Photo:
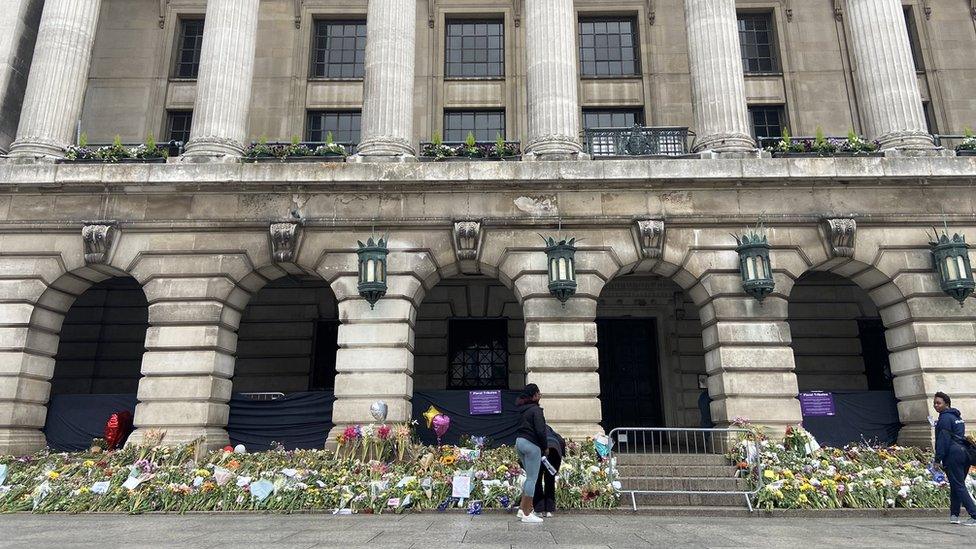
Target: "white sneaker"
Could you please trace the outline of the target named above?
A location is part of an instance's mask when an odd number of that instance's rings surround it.
[[[952,515],[954,516],[950,516],[949,524],[960,524],[960,519],[958,516]]]
[[[545,517],[549,518],[553,517],[553,513],[551,512],[546,512],[545,515]]]
[[[543,523],[543,519],[533,512],[527,515],[520,517],[520,521],[524,523]]]
[[[517,518],[519,518],[520,519],[525,517],[525,515],[522,509],[520,507],[517,512]],[[958,522],[958,518],[957,516],[957,520]]]

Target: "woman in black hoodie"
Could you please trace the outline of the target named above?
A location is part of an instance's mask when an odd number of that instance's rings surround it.
[[[950,523],[960,524],[959,516],[962,505],[966,508],[971,518],[963,524],[976,527],[976,504],[965,485],[970,466],[968,454],[963,444],[965,437],[965,424],[959,411],[951,407],[951,399],[946,393],[938,392],[933,399],[934,410],[940,414],[935,428],[936,442],[935,460],[941,463],[950,484]]]
[[[523,489],[518,516],[522,522],[531,523],[540,523],[544,521],[533,512],[533,499],[541,465],[542,456],[547,447],[547,435],[546,426],[543,410],[538,404],[541,396],[538,386],[534,384],[528,384],[517,399],[516,404],[521,414],[520,424],[516,433],[516,447],[526,475],[523,485]]]

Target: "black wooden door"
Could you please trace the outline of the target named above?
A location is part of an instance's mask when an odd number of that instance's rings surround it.
[[[661,403],[661,389],[655,320],[651,319],[597,319],[598,335],[599,365],[603,426],[608,432],[615,427],[664,427],[664,418]]]

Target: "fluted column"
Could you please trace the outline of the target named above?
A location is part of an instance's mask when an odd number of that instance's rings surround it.
[[[882,149],[934,149],[933,139],[928,132],[907,28],[901,0],[847,0],[847,16],[850,25],[851,47],[856,68],[854,72],[862,123],[868,137],[880,141]]]
[[[533,0],[525,3],[526,61],[526,72],[528,107],[528,143],[525,149],[527,156],[545,159],[547,157],[555,159],[577,156],[583,151],[579,139],[580,107],[578,89],[579,82],[576,39],[577,24],[573,0]]]
[[[4,4],[4,16],[0,18],[0,37],[6,37],[0,40],[0,155],[5,155],[15,138],[37,35],[43,4],[40,0],[7,0]]]
[[[361,131],[362,139],[358,147],[358,156],[363,160],[414,156],[413,135],[413,106],[415,67],[416,29],[416,0],[370,0],[367,9],[367,40],[365,56],[364,94]]]
[[[242,154],[246,138],[255,62],[259,0],[208,0],[197,87],[190,138],[187,144],[185,156],[191,158],[238,157]]]
[[[101,0],[47,0],[44,5],[16,139],[11,147],[10,155],[16,157],[63,157],[65,148],[73,142],[84,99]]]
[[[745,152],[755,150],[757,145],[751,135],[745,92],[744,71],[742,62],[735,6],[735,0],[685,0],[685,8],[695,129],[697,134],[695,151],[733,152]]]

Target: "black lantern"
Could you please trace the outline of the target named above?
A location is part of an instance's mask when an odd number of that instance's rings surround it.
[[[741,237],[733,236],[738,244],[736,250],[740,259],[740,272],[744,291],[760,302],[774,290],[775,284],[773,279],[769,253],[771,248],[760,224],[756,230],[748,232]]]
[[[359,241],[358,258],[359,277],[358,288],[359,293],[370,305],[371,309],[375,307],[375,303],[387,293],[387,259],[389,252],[386,239],[380,237],[376,242],[371,236],[366,243]]]
[[[551,294],[564,304],[570,297],[576,293],[577,285],[575,273],[575,257],[576,249],[575,245],[576,239],[562,240],[557,241],[554,237],[542,237],[547,246],[545,250],[548,262],[548,272],[549,280],[548,287]]]
[[[957,233],[950,237],[947,230],[940,235],[936,232],[936,239],[931,242],[933,258],[940,277],[940,284],[943,291],[963,305],[966,298],[972,294],[976,288],[969,256],[969,246],[965,240],[965,236]]]

